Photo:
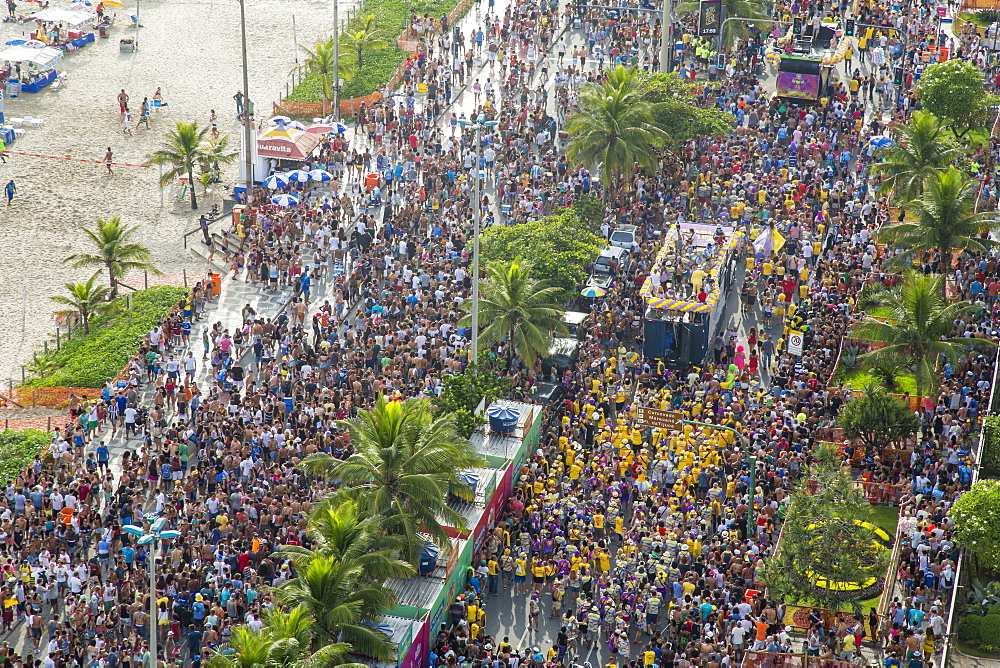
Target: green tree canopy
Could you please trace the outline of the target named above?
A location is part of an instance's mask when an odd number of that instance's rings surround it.
[[[487,269],[487,278],[481,286],[480,313],[481,323],[486,323],[480,332],[480,340],[489,343],[508,341],[508,351],[517,355],[529,366],[550,350],[554,333],[566,331],[566,326],[561,320],[561,304],[557,301],[559,289],[535,277],[532,262],[519,259],[508,262],[490,264]],[[471,314],[462,317],[462,325],[471,323]],[[471,301],[466,301],[464,306],[471,309]]]
[[[988,108],[997,102],[997,96],[987,93],[984,72],[971,63],[960,59],[953,59],[945,62],[932,64],[926,67],[916,85],[917,95],[924,109],[949,122],[951,128],[956,137],[961,137],[970,130],[983,127],[989,122]]]
[[[949,519],[954,525],[958,543],[975,554],[981,566],[993,571],[1000,570],[1000,492],[1000,480],[984,480],[976,483],[966,492],[958,498],[948,514]]]
[[[436,416],[453,415],[460,436],[468,439],[476,429],[485,422],[485,418],[473,412],[484,399],[487,406],[496,399],[507,395],[513,387],[513,381],[505,374],[506,364],[491,351],[481,351],[475,364],[468,365],[460,374],[449,374],[444,376],[441,394],[436,401]]]
[[[95,229],[81,228],[89,240],[93,252],[76,253],[64,259],[64,263],[71,263],[74,268],[87,267],[102,267],[108,271],[111,297],[117,295],[119,282],[129,271],[139,270],[157,274],[161,273],[152,263],[151,251],[146,247],[133,241],[139,230],[138,226],[128,227],[123,225],[119,215],[106,220],[98,217]]]
[[[494,225],[484,231],[481,248],[483,260],[487,265],[508,261],[513,258],[522,257],[532,263],[534,276],[559,290],[558,300],[565,300],[572,296],[586,279],[588,268],[597,257],[605,243],[603,239],[587,230],[574,210],[565,211],[536,220],[514,225]]]
[[[723,135],[732,129],[734,122],[733,114],[725,111],[701,108],[696,103],[695,85],[681,79],[674,73],[655,73],[640,71],[641,98],[653,105],[652,112],[653,123],[667,135],[667,146],[674,149],[696,137],[707,136],[717,137]]]
[[[567,120],[566,129],[572,138],[567,148],[567,156],[572,164],[599,168],[601,182],[607,187],[627,188],[637,166],[652,175],[659,164],[655,148],[665,145],[668,136],[654,123],[653,105],[642,98],[641,81],[635,69],[619,66],[608,72],[602,84],[585,86],[580,93],[579,110]]]
[[[929,276],[908,270],[900,284],[881,298],[880,302],[891,310],[891,321],[883,322],[867,316],[853,328],[853,338],[879,343],[885,346],[861,355],[858,361],[871,367],[884,362],[904,361],[915,375],[918,393],[926,395],[937,387],[938,369],[942,360],[957,362],[960,356],[978,348],[995,347],[997,343],[989,339],[953,337],[956,320],[968,315],[973,307],[967,302],[949,303],[941,293],[942,276]]]
[[[779,553],[765,562],[762,578],[772,598],[835,609],[844,603],[853,604],[858,611],[860,601],[870,598],[879,590],[890,554],[877,540],[878,532],[864,521],[869,503],[851,477],[850,469],[842,466],[839,454],[834,446],[822,445],[814,450],[815,459],[790,496]]]
[[[845,404],[837,417],[837,423],[843,430],[846,438],[859,440],[868,449],[877,451],[895,441],[904,439],[914,434],[919,428],[919,419],[904,402],[888,394],[884,389],[873,383],[865,389],[864,395],[853,399]]]
[[[914,113],[909,123],[903,124],[894,123],[892,127],[897,131],[900,140],[894,145],[879,149],[877,154],[882,160],[872,166],[872,172],[885,176],[879,188],[879,194],[894,193],[894,199],[905,205],[919,196],[927,179],[960,158],[963,152],[945,132],[943,120],[927,111],[919,111]]]

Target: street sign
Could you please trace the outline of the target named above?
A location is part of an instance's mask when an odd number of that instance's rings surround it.
[[[637,409],[637,421],[639,425],[652,428],[660,428],[670,430],[681,430],[683,423],[683,413],[679,411],[670,411],[639,406]]]
[[[937,7],[937,14],[938,18],[945,18],[947,12],[945,7],[941,6]]]
[[[800,331],[793,331],[795,330],[789,332],[788,339],[788,352],[794,355],[801,356],[803,353],[803,333]]]

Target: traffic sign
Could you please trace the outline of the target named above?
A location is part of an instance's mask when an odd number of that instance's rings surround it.
[[[938,18],[945,18],[947,13],[946,7],[941,6],[937,6],[937,14]]]
[[[789,332],[788,339],[788,352],[794,355],[801,356],[803,353],[803,333],[800,331],[793,331],[795,330]]]
[[[670,411],[639,406],[637,409],[637,421],[639,425],[652,428],[660,428],[670,430],[681,430],[683,423],[683,413],[679,411]]]

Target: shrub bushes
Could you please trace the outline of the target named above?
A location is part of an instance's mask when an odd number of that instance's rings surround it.
[[[5,486],[12,481],[31,463],[34,458],[50,441],[50,435],[44,431],[31,429],[22,431],[6,431],[0,432],[0,485]]]
[[[341,99],[351,99],[368,95],[383,87],[409,53],[396,47],[395,40],[407,26],[411,12],[420,16],[426,14],[438,20],[450,12],[459,4],[459,0],[418,0],[414,3],[401,0],[366,0],[358,9],[357,16],[373,15],[376,19],[375,27],[381,30],[381,39],[390,46],[384,49],[367,49],[363,51],[363,68],[354,72],[352,77],[341,89]],[[305,76],[285,100],[293,101],[322,102],[324,97],[319,77],[311,74]],[[341,58],[349,58],[352,63],[355,59],[344,48],[342,44]]]
[[[996,477],[1000,476],[1000,416],[996,415],[988,415],[984,417],[983,423],[985,431],[985,438],[983,448],[981,455],[981,474],[985,477]]]
[[[159,286],[133,293],[131,323],[125,310],[125,296],[120,296],[116,301],[119,307],[111,314],[93,319],[89,334],[80,333],[56,350],[41,358],[42,373],[38,376],[30,378],[23,385],[27,387],[102,387],[108,377],[114,377],[138,349],[140,338],[165,317],[187,292],[185,288]]]

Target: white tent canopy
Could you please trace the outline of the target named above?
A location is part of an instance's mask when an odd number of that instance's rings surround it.
[[[49,22],[59,22],[76,26],[95,21],[97,15],[83,10],[75,10],[58,7],[49,7],[31,15],[31,18]]]
[[[32,48],[21,45],[12,46],[0,51],[0,61],[19,63],[31,63],[43,69],[52,69],[61,59],[62,55],[62,51],[53,47]]]

